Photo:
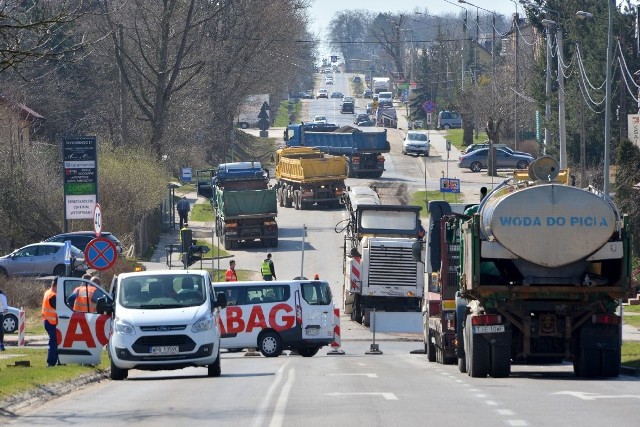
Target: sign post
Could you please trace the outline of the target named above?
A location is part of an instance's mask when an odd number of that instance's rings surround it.
[[[98,197],[97,179],[98,175],[97,166],[97,146],[96,137],[85,136],[77,137],[63,137],[63,163],[65,210],[64,224],[65,232],[67,231],[67,220],[74,219],[93,219],[93,207],[97,201]]]

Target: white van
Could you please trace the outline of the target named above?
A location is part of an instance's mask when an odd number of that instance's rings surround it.
[[[304,357],[312,357],[324,346],[332,343],[334,338],[333,305],[329,284],[325,281],[309,280],[294,280],[292,281],[267,281],[214,283],[215,292],[224,293],[228,304],[226,309],[221,311],[222,348],[231,349],[258,348],[265,357],[277,357],[286,349],[294,350]]]
[[[208,376],[217,377],[221,374],[220,357],[220,338],[219,320],[220,308],[226,307],[226,299],[223,294],[216,298],[208,272],[200,270],[160,270],[120,274],[112,285],[113,303],[108,307],[114,316],[107,350],[111,361],[111,379],[118,380],[126,379],[129,369],[154,370],[178,369],[193,366],[208,366]],[[99,312],[105,308],[98,305]]]
[[[391,92],[379,92],[378,95],[378,100],[379,102],[384,100],[387,101],[393,101],[393,93]]]

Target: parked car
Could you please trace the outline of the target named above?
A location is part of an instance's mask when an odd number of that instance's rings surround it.
[[[343,114],[347,113],[349,114],[353,114],[355,110],[354,109],[354,102],[350,101],[346,101],[342,103],[340,112]]]
[[[331,93],[330,98],[342,98],[343,96],[344,95],[340,92],[336,91]]]
[[[71,232],[59,234],[45,239],[44,242],[63,242],[67,240],[71,241],[71,244],[83,252],[90,241],[96,238],[96,235],[94,231],[79,231],[75,232]],[[105,237],[114,243],[119,254],[123,252],[123,246],[116,236],[109,232],[101,232],[101,237]]]
[[[327,123],[327,119],[326,116],[322,115],[315,115],[313,121],[316,123],[321,123],[325,124]]]
[[[509,153],[503,149],[500,148],[495,150],[496,152],[496,167],[499,169],[509,168],[524,169],[528,168],[529,164],[534,160],[532,156],[528,154]],[[474,172],[478,172],[483,169],[487,169],[489,148],[482,148],[461,156],[458,161],[458,166],[462,168],[468,168]]]
[[[16,250],[8,255],[0,257],[0,275],[9,276],[35,276],[64,275],[66,270],[65,261],[65,244],[58,242],[41,242],[25,246]],[[74,275],[81,275],[85,273],[87,269],[83,252],[71,245],[71,258],[74,262]]]
[[[14,307],[8,307],[8,312],[4,314],[3,323],[2,327],[3,327],[5,333],[11,334],[17,331],[18,329],[19,309]]]
[[[357,123],[357,126],[360,127],[372,127],[376,126],[375,122],[373,120],[369,119],[367,120],[361,121]]]
[[[370,89],[365,89],[363,93],[363,97],[366,98],[372,98],[373,94],[372,90]]]
[[[328,91],[327,89],[319,89],[316,95],[317,100],[318,99],[323,98],[327,98],[327,100],[329,96]]]
[[[424,132],[420,131],[408,131],[403,143],[402,153],[405,154],[414,153],[419,156],[421,154],[428,158],[430,149],[430,143],[428,135]]]
[[[460,114],[456,112],[450,111],[440,111],[438,115],[437,126],[438,129],[442,129],[447,130],[451,128],[462,128],[462,119]]]
[[[369,115],[365,113],[361,113],[357,114],[354,120],[354,124],[358,124],[360,122],[364,121],[369,120]]]
[[[475,143],[468,146],[462,153],[467,154],[479,149],[484,148],[488,148],[491,146],[487,141],[483,143]],[[496,149],[502,149],[507,152],[511,154],[515,153],[528,155],[528,153],[520,151],[516,151],[511,149],[505,144],[493,144]]]

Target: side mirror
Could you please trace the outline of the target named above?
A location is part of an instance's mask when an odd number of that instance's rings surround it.
[[[112,300],[105,295],[101,297],[97,300],[96,305],[97,312],[101,314],[112,315],[114,311],[113,303]]]
[[[226,308],[227,306],[227,300],[226,295],[224,292],[221,292],[217,293],[217,300],[215,306],[215,307]]]
[[[423,262],[422,257],[421,259],[422,253],[422,241],[418,240],[419,241],[415,241],[412,245],[412,258],[414,262]]]

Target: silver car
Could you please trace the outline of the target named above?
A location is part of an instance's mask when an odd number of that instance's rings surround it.
[[[5,333],[10,334],[15,333],[18,329],[19,313],[19,309],[14,307],[8,307],[8,312],[4,315],[3,319],[3,323],[2,327],[3,327]]]
[[[424,132],[420,131],[408,131],[408,132],[403,143],[402,153],[405,154],[414,153],[417,155],[421,154],[427,157],[429,156],[430,148],[430,143],[428,135]]]
[[[498,147],[496,150],[496,167],[499,169],[526,169],[534,159],[531,155],[527,154],[510,153]],[[482,148],[461,156],[459,157],[458,164],[459,168],[468,168],[474,172],[479,172],[483,169],[487,169],[488,165],[488,148]]]
[[[29,245],[16,250],[8,255],[0,257],[0,275],[9,276],[33,276],[64,275],[66,270],[65,261],[65,247],[64,243],[56,242],[42,242]],[[74,246],[71,246],[71,250],[70,257],[73,262],[74,268],[74,275],[80,275],[86,271],[87,267],[85,263],[83,252]]]

